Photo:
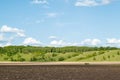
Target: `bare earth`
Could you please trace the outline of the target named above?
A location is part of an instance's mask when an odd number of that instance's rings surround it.
[[[55,63],[51,62],[43,63],[35,62],[31,62],[25,63],[27,62],[22,63],[18,62],[11,63],[7,62],[1,62],[0,65],[0,80],[120,80],[120,62],[74,62],[59,62]]]

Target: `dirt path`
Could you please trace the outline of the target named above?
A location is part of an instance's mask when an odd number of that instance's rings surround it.
[[[120,65],[120,62],[0,62],[0,65]]]

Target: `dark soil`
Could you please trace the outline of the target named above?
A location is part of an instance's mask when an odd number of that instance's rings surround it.
[[[16,65],[18,66],[12,65],[1,65],[0,68],[0,80],[120,80],[120,66],[111,66],[109,65],[110,66],[98,65],[100,66],[94,65]]]

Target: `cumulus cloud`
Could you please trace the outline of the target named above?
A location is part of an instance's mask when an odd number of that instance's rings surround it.
[[[97,39],[86,39],[82,41],[81,44],[81,45],[85,45],[96,46],[100,44],[101,42],[101,40]]]
[[[50,42],[50,46],[80,46],[80,43],[74,42],[66,42],[63,40],[54,40]]]
[[[53,46],[99,46],[101,44],[101,40],[97,39],[86,39],[80,42],[66,42],[63,40],[54,40],[50,42],[50,45]]]
[[[35,39],[31,37],[27,38],[23,41],[24,46],[25,45],[40,45],[42,43],[40,41]]]
[[[85,7],[97,6],[110,4],[112,1],[113,0],[77,0],[75,4],[75,6],[87,6]]]
[[[106,43],[108,44],[105,45],[115,47],[120,47],[120,39],[112,38],[108,38],[110,39],[106,39]]]
[[[110,44],[120,44],[120,39],[112,38],[111,39],[107,39],[107,43]]]
[[[35,4],[48,4],[48,1],[46,0],[32,0],[32,3]]]
[[[24,30],[17,28],[10,27],[6,25],[2,25],[4,26],[0,27],[0,46],[6,46],[13,45],[17,44],[13,42],[18,39],[25,38],[26,35],[24,34]]]
[[[25,35],[23,30],[17,28],[13,28],[6,25],[3,25],[0,30],[0,32],[5,33],[16,33],[17,35],[17,36],[21,37],[25,37]]]
[[[66,43],[62,40],[54,40],[50,42],[50,45],[57,46],[64,46],[65,44]]]

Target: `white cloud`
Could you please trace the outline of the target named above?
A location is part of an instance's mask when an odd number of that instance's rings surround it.
[[[5,33],[16,33],[17,35],[17,36],[21,37],[25,37],[25,35],[23,30],[17,28],[13,28],[6,25],[3,25],[0,30],[0,32]]]
[[[0,41],[4,40],[4,38],[2,34],[0,34]]]
[[[104,5],[109,4],[113,1],[111,0],[102,0],[102,4],[106,4]]]
[[[65,45],[65,42],[62,40],[54,40],[50,42],[50,45],[57,46],[61,46]]]
[[[41,43],[41,42],[31,37],[27,38],[23,41],[24,46],[25,45],[40,45]]]
[[[86,39],[82,41],[81,44],[81,45],[85,45],[96,46],[100,44],[101,42],[101,40],[97,39]]]
[[[55,13],[51,12],[53,13],[49,13],[45,14],[48,16],[46,17],[50,17],[53,18],[58,16],[58,13]]]
[[[77,0],[75,4],[75,6],[87,6],[85,7],[97,6],[110,4],[112,1],[113,0]]]
[[[50,42],[50,46],[80,46],[80,43],[72,42],[73,43],[69,42],[65,42],[64,40],[54,40]]]
[[[48,4],[48,1],[46,0],[33,0],[32,3],[35,4]]]
[[[9,42],[4,45],[5,46],[11,46],[13,44]]]
[[[20,37],[25,37],[25,34],[22,32],[17,32],[17,35]]]
[[[11,41],[13,40],[10,38],[4,38],[6,37],[2,34],[0,34],[0,46],[3,46],[1,47],[12,45]]]
[[[107,44],[120,44],[120,39],[112,38],[111,39],[107,39]]]
[[[106,39],[106,43],[108,44],[105,45],[115,47],[120,47],[120,39],[112,38],[108,38],[110,39]]]
[[[97,39],[86,39],[80,42],[66,42],[63,40],[54,40],[50,42],[50,45],[53,46],[99,46],[101,44],[101,40]]]
[[[56,39],[58,37],[54,36],[49,36],[48,38],[52,39]]]
[[[75,6],[94,6],[99,5],[93,0],[81,0],[83,1],[78,0],[75,4]]]

